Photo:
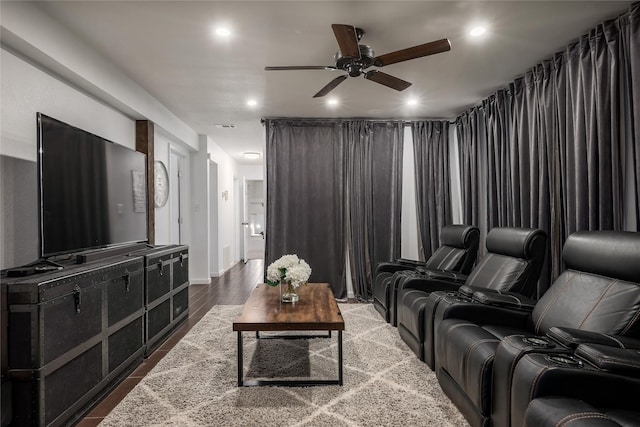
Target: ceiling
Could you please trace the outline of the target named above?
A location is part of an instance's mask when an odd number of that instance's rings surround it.
[[[252,163],[242,159],[241,152],[263,150],[263,130],[259,119],[268,117],[453,118],[556,52],[606,19],[614,18],[628,8],[630,1],[229,1],[45,1],[39,6],[104,55],[199,134],[207,134],[239,163]],[[338,47],[331,28],[332,23],[353,25],[366,31],[361,43],[371,46],[378,55],[447,37],[451,43],[451,51],[386,66],[381,70],[414,84],[400,93],[361,77],[349,78],[324,98],[313,98],[314,94],[343,71],[264,71],[265,66],[292,65],[334,65],[333,56]],[[469,28],[476,23],[485,23],[488,32],[476,40],[468,35]],[[227,38],[219,38],[212,33],[216,25],[226,25],[233,33]],[[329,97],[339,98],[339,105],[332,107],[325,105]],[[246,105],[248,98],[258,101],[254,108]],[[405,104],[409,97],[418,101],[413,107]],[[221,125],[233,124],[236,128],[217,128]]]

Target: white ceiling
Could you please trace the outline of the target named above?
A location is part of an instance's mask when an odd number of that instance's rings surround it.
[[[268,117],[453,118],[556,52],[606,19],[614,18],[628,8],[629,1],[250,1],[47,1],[41,7],[109,59],[198,133],[208,135],[240,163],[245,163],[240,154],[245,151],[263,151],[263,131],[259,119]],[[327,97],[313,99],[314,94],[342,71],[264,71],[266,65],[333,65],[333,55],[338,48],[331,27],[331,23],[348,24],[363,28],[366,33],[360,43],[372,46],[377,55],[448,37],[452,46],[452,51],[383,67],[383,71],[414,84],[401,93],[360,77],[347,79],[330,94],[340,100],[339,107],[329,108],[325,103]],[[471,24],[485,22],[489,30],[485,38],[473,40],[467,34]],[[229,25],[234,34],[223,41],[211,34],[217,24]],[[411,108],[404,104],[408,97],[418,98],[419,104]],[[245,103],[250,97],[258,100],[258,106],[250,109]],[[235,124],[235,129],[217,129],[214,124]]]

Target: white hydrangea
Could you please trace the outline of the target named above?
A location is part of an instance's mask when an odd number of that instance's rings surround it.
[[[298,263],[290,267],[286,271],[285,280],[291,281],[292,285],[296,287],[300,286],[302,284],[307,283],[311,274],[311,269],[309,265],[303,260],[299,260]]]
[[[286,272],[289,268],[293,266],[298,264],[300,260],[297,255],[288,254],[283,256],[269,265],[267,269],[267,281],[274,285],[278,282],[283,278],[285,278]]]

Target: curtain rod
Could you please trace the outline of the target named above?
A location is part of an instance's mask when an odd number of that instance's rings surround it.
[[[265,118],[261,118],[259,123],[263,124],[268,120],[289,120],[312,121],[319,121],[344,120],[342,121],[351,120],[359,120],[369,122],[375,122],[379,123],[387,121],[396,121],[403,122],[403,126],[410,126],[412,123],[420,121],[446,121],[450,124],[455,124],[457,120],[443,119],[413,119],[409,120],[397,119],[373,119],[351,118],[344,119],[320,118],[306,118],[284,117],[269,117]]]

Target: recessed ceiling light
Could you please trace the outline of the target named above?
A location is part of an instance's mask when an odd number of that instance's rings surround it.
[[[339,100],[336,98],[331,98],[327,100],[327,105],[332,106],[337,106],[339,104]]]
[[[487,30],[486,26],[482,25],[479,25],[472,27],[470,31],[469,30],[469,35],[473,37],[478,37],[482,36],[486,34]]]
[[[249,99],[248,101],[247,99],[247,104],[250,108],[251,107],[257,106],[257,100],[253,99]]]
[[[217,36],[225,38],[230,37],[231,33],[231,31],[228,27],[220,26],[215,29],[215,33]]]
[[[260,153],[256,152],[243,152],[242,154],[245,159],[259,159],[260,157]]]

